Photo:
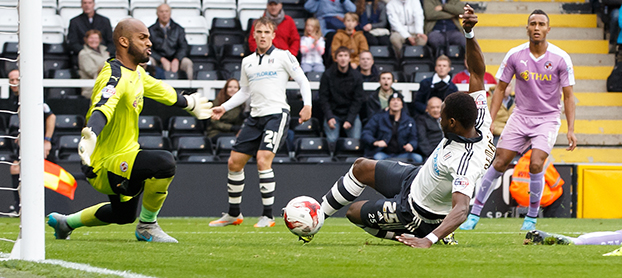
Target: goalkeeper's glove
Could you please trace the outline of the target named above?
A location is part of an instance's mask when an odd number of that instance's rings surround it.
[[[210,118],[212,115],[212,111],[211,109],[213,105],[210,101],[209,103],[206,97],[202,97],[197,93],[189,95],[184,95],[188,104],[186,108],[183,108],[193,114],[198,119],[202,120]]]
[[[81,160],[84,165],[91,166],[91,162],[90,158],[94,151],[96,144],[97,140],[97,136],[90,127],[86,127],[82,129],[82,136],[78,146],[78,150]]]

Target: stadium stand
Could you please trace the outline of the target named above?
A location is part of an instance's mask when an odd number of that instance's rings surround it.
[[[82,129],[85,125],[85,120],[84,116],[80,115],[73,115],[57,114],[56,119],[54,133],[55,136],[70,135],[80,135]]]
[[[150,150],[171,150],[170,138],[161,136],[153,135],[140,135],[138,139],[138,143],[139,143],[141,149]]]
[[[203,13],[206,19],[208,31],[212,29],[212,23],[214,18],[237,18],[237,6],[234,1],[226,0],[203,0]]]
[[[190,116],[173,116],[169,119],[168,132],[168,136],[173,139],[177,137],[186,136],[205,136],[204,131],[203,124],[198,120],[194,117]]]
[[[139,131],[140,135],[154,135],[163,136],[163,127],[161,118],[159,116],[147,115],[140,115],[138,121]]]

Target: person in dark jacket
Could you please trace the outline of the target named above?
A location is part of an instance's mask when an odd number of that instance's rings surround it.
[[[420,115],[425,113],[427,102],[430,98],[435,96],[443,100],[444,100],[447,95],[458,91],[457,86],[451,82],[451,77],[449,73],[451,69],[451,61],[447,56],[442,55],[437,58],[435,68],[435,74],[431,77],[424,79],[420,82],[420,88],[416,95],[415,100],[413,103],[414,107],[414,111],[411,111],[411,115]]]
[[[341,127],[345,130],[348,137],[355,138],[360,138],[361,134],[362,124],[358,115],[365,99],[365,94],[363,88],[363,79],[361,74],[350,67],[350,50],[343,46],[338,48],[335,53],[336,61],[329,69],[324,72],[321,78],[319,91],[321,107],[324,113],[324,131],[328,141],[332,143],[337,141]]]
[[[188,79],[193,80],[193,63],[187,56],[189,50],[184,28],[171,19],[171,8],[166,4],[161,4],[157,9],[157,14],[158,18],[156,22],[149,27],[150,37],[152,44],[152,51],[150,59],[152,65],[158,66],[167,71],[176,73],[180,70],[186,73]]]
[[[388,99],[390,95],[397,91],[394,89],[392,87],[394,80],[394,75],[390,72],[386,71],[379,74],[379,80],[380,86],[373,92],[368,95],[366,102],[366,109],[365,116],[362,123],[366,124],[369,119],[375,114],[381,111],[386,109],[388,106]]]
[[[389,109],[376,114],[370,119],[363,130],[361,139],[365,146],[365,156],[377,160],[382,160],[390,158],[407,159],[412,162],[417,163],[423,162],[422,156],[414,152],[418,145],[416,124],[414,119],[409,116],[404,107],[403,95],[397,92],[389,96]]]
[[[442,101],[438,97],[433,97],[428,100],[426,111],[427,112],[416,117],[417,129],[419,143],[418,152],[422,154],[427,159],[432,153],[443,137],[443,132],[441,128],[440,121]]]
[[[102,35],[102,40],[101,44],[106,46],[108,51],[113,58],[115,54],[115,48],[112,36],[112,29],[110,20],[106,17],[96,13],[95,8],[94,0],[82,0],[81,5],[83,13],[71,19],[69,25],[67,36],[67,43],[76,62],[79,53],[83,48],[85,35],[87,31],[94,29],[99,30]]]

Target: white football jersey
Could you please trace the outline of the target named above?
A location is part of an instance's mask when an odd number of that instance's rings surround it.
[[[273,46],[263,55],[256,54],[256,52],[244,58],[242,62],[240,85],[242,87],[248,86],[251,91],[251,117],[257,117],[282,113],[282,109],[290,110],[286,97],[286,86],[290,76],[295,77],[298,71],[301,71],[298,61],[293,57],[289,51],[278,49]]]
[[[473,142],[460,142],[443,138],[434,151],[422,167],[412,183],[409,202],[414,212],[412,201],[420,207],[432,213],[440,215],[447,215],[452,208],[452,193],[459,192],[472,198],[475,188],[475,184],[480,180],[491,163],[496,149],[493,143],[493,136],[490,131],[491,119],[487,105],[486,92],[482,90],[469,94],[475,100],[478,111],[478,116],[474,127],[481,133],[481,140]]]

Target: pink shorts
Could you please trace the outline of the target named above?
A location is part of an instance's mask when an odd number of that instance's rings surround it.
[[[549,154],[555,144],[558,132],[561,125],[560,117],[554,117],[528,116],[520,115],[515,113],[510,116],[496,147],[522,153],[530,146],[535,149],[539,149]]]

